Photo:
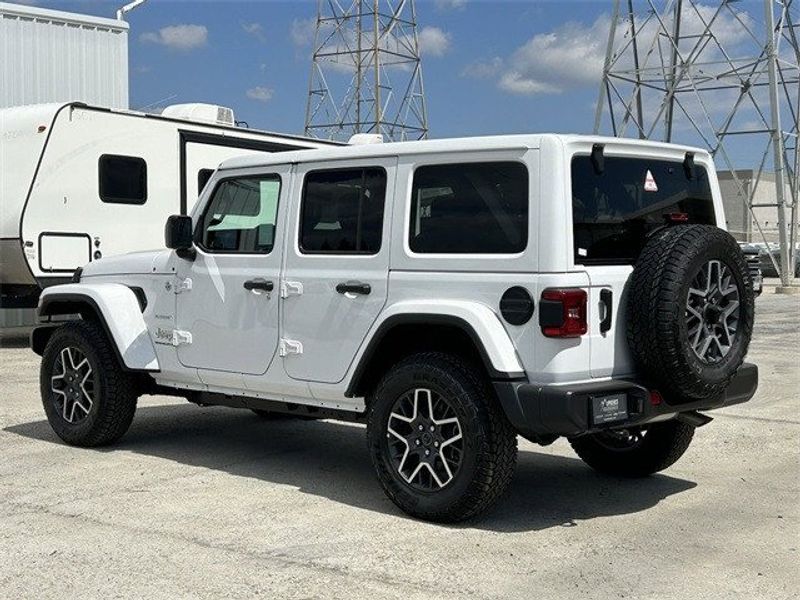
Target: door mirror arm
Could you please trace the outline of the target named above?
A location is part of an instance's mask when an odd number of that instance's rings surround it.
[[[176,249],[176,255],[180,258],[192,262],[196,259],[197,253],[196,249],[193,247],[188,248],[182,248]]]

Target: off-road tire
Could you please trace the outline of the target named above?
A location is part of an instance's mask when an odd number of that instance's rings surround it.
[[[663,470],[675,463],[687,450],[693,437],[695,428],[691,425],[674,420],[652,425],[647,429],[638,445],[625,449],[613,449],[602,442],[607,433],[589,434],[569,439],[570,444],[579,457],[589,466],[602,473],[625,477],[644,477]]]
[[[369,399],[367,433],[369,452],[379,480],[386,494],[401,510],[414,517],[435,522],[450,523],[466,520],[487,510],[501,497],[512,479],[517,457],[517,442],[515,433],[495,399],[493,391],[478,369],[457,357],[440,353],[420,353],[402,360],[386,373]],[[418,491],[408,484],[391,461],[388,451],[388,419],[396,400],[411,390],[425,387],[447,398],[459,420],[464,444],[460,467],[447,486],[431,492]]]
[[[72,321],[61,326],[53,333],[44,350],[40,372],[40,386],[43,405],[48,420],[54,432],[67,444],[84,447],[95,447],[110,444],[123,436],[130,426],[135,412],[138,396],[135,377],[124,371],[118,360],[112,344],[100,324],[91,320]],[[65,347],[77,348],[88,359],[95,377],[94,400],[88,414],[80,422],[69,423],[58,410],[51,389],[51,378],[59,355]]]
[[[723,392],[744,360],[751,339],[754,310],[754,295],[746,261],[736,241],[724,230],[708,225],[681,225],[669,227],[657,233],[649,240],[636,263],[628,284],[627,321],[627,339],[638,369],[672,403],[713,398]],[[687,299],[692,280],[704,265],[717,260],[728,269],[737,288],[739,300],[739,319],[734,340],[727,354],[717,363],[702,361],[693,349],[689,337],[687,321]]]

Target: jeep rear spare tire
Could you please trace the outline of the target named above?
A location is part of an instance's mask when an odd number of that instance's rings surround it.
[[[709,399],[723,392],[741,365],[747,352],[752,333],[754,306],[752,287],[745,258],[733,237],[724,230],[709,225],[678,225],[661,230],[649,240],[636,263],[629,284],[627,338],[638,367],[649,381],[672,402]]]

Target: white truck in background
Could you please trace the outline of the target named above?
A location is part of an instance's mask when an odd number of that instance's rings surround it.
[[[221,162],[234,156],[324,147],[334,143],[237,127],[231,109],[207,104],[185,104],[168,107],[160,115],[98,107],[75,102],[0,109],[0,308],[35,307],[40,291],[47,286],[68,281],[76,269],[98,258],[163,246],[163,221],[173,213],[189,214],[207,180]]]

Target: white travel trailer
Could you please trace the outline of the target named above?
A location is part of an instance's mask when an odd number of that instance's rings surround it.
[[[190,212],[203,186],[219,163],[233,156],[321,147],[332,143],[235,127],[232,110],[211,105],[194,104],[169,107],[160,115],[95,107],[76,103],[25,106],[0,110],[0,307],[35,307],[40,289],[69,279],[75,269],[101,257],[163,246],[163,223],[170,214]]]

